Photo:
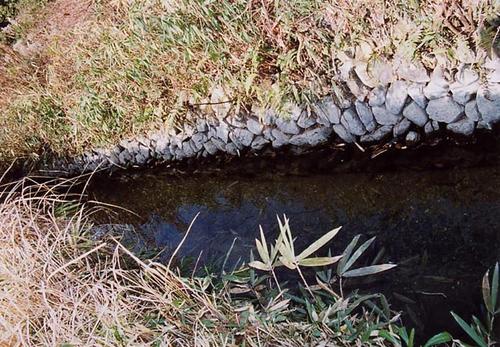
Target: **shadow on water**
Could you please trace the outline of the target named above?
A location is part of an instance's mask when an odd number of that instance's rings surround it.
[[[175,177],[159,174],[150,175],[145,173],[136,177],[96,179],[89,192],[98,200],[116,204],[134,211],[138,215],[120,214],[117,218],[120,223],[132,223],[139,227],[134,239],[136,252],[166,250],[159,256],[160,260],[168,259],[169,253],[180,241],[194,216],[200,214],[180,252],[180,256],[196,258],[201,253],[201,263],[223,258],[234,241],[228,264],[233,264],[239,259],[247,260],[261,224],[269,241],[277,236],[276,214],[285,214],[290,218],[292,231],[297,238],[297,247],[300,249],[334,227],[344,227],[330,245],[334,253],[340,253],[355,235],[362,234],[365,239],[374,236],[378,237],[370,250],[369,259],[382,254],[381,261],[400,264],[396,269],[365,282],[354,284],[363,290],[384,292],[395,309],[403,310],[406,324],[417,327],[425,337],[442,330],[459,332],[448,311],[453,310],[464,317],[480,313],[480,284],[483,273],[500,258],[500,164],[483,167],[417,171],[413,170],[361,173],[313,174],[307,176],[263,174],[250,177],[208,174]]]

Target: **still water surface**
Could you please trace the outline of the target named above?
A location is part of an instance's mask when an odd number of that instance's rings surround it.
[[[234,264],[238,259],[247,260],[261,225],[269,241],[277,235],[276,215],[286,214],[290,219],[299,250],[336,226],[343,226],[342,230],[329,246],[335,254],[341,252],[355,235],[362,234],[364,239],[376,236],[376,241],[359,265],[381,255],[381,261],[399,264],[396,269],[355,285],[366,291],[381,291],[386,294],[394,308],[404,311],[405,324],[417,327],[425,336],[441,330],[458,331],[448,311],[453,310],[469,320],[471,314],[480,314],[480,282],[485,270],[500,259],[500,165],[485,167],[421,171],[405,170],[390,172],[338,174],[318,174],[303,176],[278,175],[262,173],[251,177],[217,174],[193,175],[189,177],[175,177],[158,174],[143,174],[133,177],[108,178],[95,181],[89,192],[98,200],[119,205],[135,212],[137,215],[121,212],[113,222],[136,224],[138,233],[132,237],[136,252],[144,254],[162,251],[159,258],[165,260],[180,241],[195,215],[200,214],[180,252],[181,256],[196,258],[201,254],[201,262],[212,263],[224,257],[233,243],[233,248],[227,264]]]

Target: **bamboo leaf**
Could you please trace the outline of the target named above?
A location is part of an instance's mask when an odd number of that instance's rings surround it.
[[[364,267],[353,270],[347,271],[341,276],[346,277],[358,277],[370,275],[386,271],[393,268],[397,266],[398,265],[392,264],[379,264],[381,265],[376,265]]]
[[[288,235],[288,240],[287,242],[293,258],[295,258],[294,240],[292,235],[291,230],[289,223],[289,219],[285,217],[285,230],[287,237]]]
[[[316,267],[329,265],[334,263],[341,259],[341,256],[337,256],[335,257],[324,257],[308,258],[300,260],[299,261],[299,265],[305,266],[308,267]]]
[[[459,325],[474,341],[479,347],[488,347],[487,343],[485,342],[483,338],[478,335],[474,329],[470,326],[460,317],[453,312],[451,312],[451,314],[455,320]]]
[[[278,254],[280,246],[283,242],[283,238],[281,233],[279,234],[274,246],[271,246],[271,258],[274,262]]]
[[[264,262],[256,261],[250,261],[252,262],[248,263],[248,266],[264,271],[269,271],[271,270],[269,266],[268,265],[263,263]]]
[[[440,345],[451,341],[452,340],[452,336],[447,332],[443,332],[433,336],[425,343],[423,347],[430,347]]]
[[[268,309],[269,312],[276,311],[287,307],[290,301],[290,299],[285,299],[275,304]]]
[[[349,258],[360,237],[360,235],[356,235],[346,248],[343,253],[343,257],[340,261],[337,270],[337,274],[340,275],[344,272],[345,265]]]
[[[398,340],[395,335],[392,333],[388,331],[384,330],[380,330],[378,333],[378,337],[379,336],[390,342],[395,346],[400,347],[401,345],[401,344],[398,337]]]
[[[269,255],[270,255],[266,239],[263,231],[262,226],[259,225],[261,240],[262,245],[267,256],[267,261],[265,262],[270,262]]]
[[[268,262],[269,264],[269,256],[261,242],[257,239],[255,240],[256,244],[257,251],[262,261],[267,264]]]
[[[340,231],[341,227],[339,227],[330,231],[324,235],[314,242],[298,255],[298,259],[304,259],[311,255],[326,244],[328,242],[336,236],[339,231]]]
[[[487,271],[483,277],[482,282],[482,289],[483,299],[488,312],[492,313],[494,311],[494,307],[492,307],[491,292],[491,290],[489,280],[489,271]]]
[[[348,270],[354,263],[366,250],[371,244],[375,239],[375,237],[373,237],[362,244],[354,253],[348,260],[345,265],[343,270],[344,272]]]
[[[497,262],[493,273],[491,294],[492,309],[495,310],[496,308],[498,297],[499,281],[500,283],[499,274],[499,263]]]
[[[286,258],[287,257],[281,256],[279,259],[283,265],[292,270],[296,269],[296,265],[291,261]]]
[[[409,337],[407,331],[405,327],[403,327],[399,329],[399,335],[408,347],[409,343]]]
[[[295,258],[292,253],[289,247],[288,248],[285,242],[283,242],[279,247],[279,252],[283,258],[285,258],[290,262],[294,262],[295,260]]]

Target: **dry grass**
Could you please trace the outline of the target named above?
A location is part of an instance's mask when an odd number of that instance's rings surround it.
[[[21,40],[16,53],[4,45],[0,59],[0,112],[6,125],[0,135],[1,157],[42,154],[47,151],[62,153],[76,153],[89,147],[115,143],[121,138],[145,132],[160,125],[169,124],[187,102],[195,104],[209,99],[211,90],[216,85],[225,85],[229,99],[234,100],[236,107],[244,107],[253,102],[279,107],[289,100],[306,101],[330,93],[336,84],[338,54],[365,42],[372,47],[371,57],[416,59],[431,67],[440,59],[446,59],[453,67],[465,53],[474,55],[480,46],[491,48],[498,25],[487,21],[498,16],[500,6],[496,0],[439,0],[411,1],[358,0],[354,1],[302,0],[287,1],[253,0],[195,1],[186,0],[110,1],[91,1],[56,0],[19,18],[19,23],[11,28],[10,36]]]
[[[215,297],[196,288],[195,284],[189,284],[163,265],[157,264],[146,264],[131,255],[115,241],[93,243],[83,235],[87,227],[86,213],[76,204],[70,217],[60,217],[62,207],[67,208],[69,203],[64,197],[54,195],[53,188],[35,185],[28,180],[18,184],[15,192],[8,193],[7,199],[0,207],[0,345],[49,346],[64,345],[68,346],[165,345],[223,345],[229,330],[222,328],[232,314],[230,309],[221,304],[224,299]],[[210,319],[220,325],[220,331],[209,333],[200,322],[204,319]]]
[[[277,313],[288,315],[285,305],[277,305],[281,301],[271,301],[264,310],[249,301],[232,299],[227,286],[216,289],[209,277],[197,278],[182,278],[167,266],[138,259],[111,237],[103,241],[91,241],[86,235],[89,225],[87,216],[93,211],[79,204],[77,197],[56,195],[54,185],[40,185],[26,179],[7,189],[2,196],[4,200],[0,207],[0,345],[16,346],[230,346],[245,344],[249,346],[281,345],[300,346],[327,340],[336,341],[345,346],[361,343],[359,339],[349,342],[326,326],[317,326],[306,321],[295,322],[288,320],[277,322],[272,318],[270,306],[275,305]],[[362,320],[363,316],[353,315],[350,324]],[[62,182],[58,188],[69,186],[73,182]],[[383,345],[382,341],[374,340],[373,345]],[[375,326],[367,321],[366,326]]]

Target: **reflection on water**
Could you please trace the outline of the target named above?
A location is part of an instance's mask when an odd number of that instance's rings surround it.
[[[375,282],[355,284],[366,290],[381,290],[388,295],[395,308],[404,310],[407,324],[419,327],[427,335],[439,330],[455,330],[449,314],[451,309],[467,317],[476,312],[480,302],[480,280],[487,268],[500,258],[500,167],[417,172],[411,171],[377,174],[348,174],[301,176],[278,176],[267,175],[251,178],[202,175],[184,178],[145,174],[136,179],[110,179],[95,182],[90,191],[97,199],[125,207],[137,213],[138,217],[128,214],[120,214],[119,223],[135,223],[138,227],[138,234],[134,236],[137,252],[165,250],[158,257],[163,260],[168,259],[169,252],[177,246],[195,215],[200,213],[180,251],[181,255],[196,258],[201,253],[201,262],[213,261],[223,257],[235,241],[227,264],[233,264],[240,258],[247,259],[261,224],[269,240],[275,239],[277,231],[276,215],[286,214],[290,218],[292,231],[297,238],[297,248],[300,249],[334,227],[342,225],[343,229],[330,245],[335,254],[341,252],[355,234],[362,234],[364,238],[378,236],[366,260],[371,261],[377,254],[382,255],[381,261],[400,264],[394,271],[377,277]]]

